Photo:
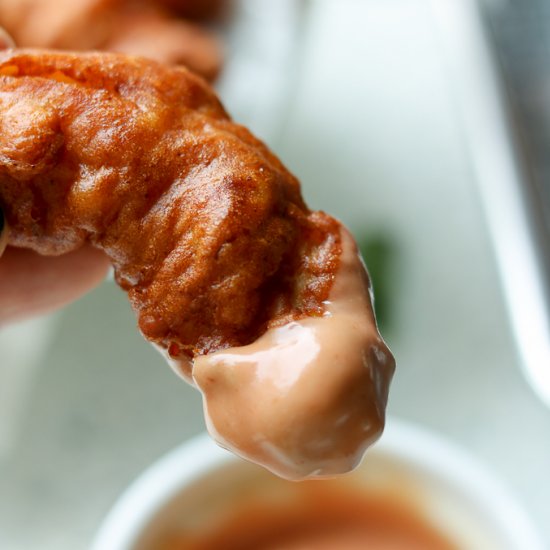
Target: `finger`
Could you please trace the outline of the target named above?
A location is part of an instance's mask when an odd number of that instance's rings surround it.
[[[59,308],[75,300],[95,287],[105,278],[109,264],[107,259],[103,253],[89,246],[87,246],[74,252],[58,257],[45,257],[29,250],[8,247],[0,260],[0,324],[19,320]]]
[[[11,37],[1,26],[0,28],[0,49],[13,48],[15,47],[15,43],[13,39]]]
[[[0,208],[0,257],[1,257],[7,245],[8,237],[7,238],[8,231],[7,224],[2,210]]]

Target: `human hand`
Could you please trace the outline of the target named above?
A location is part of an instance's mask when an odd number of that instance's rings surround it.
[[[7,246],[9,229],[0,208],[0,325],[44,313],[63,306],[76,299],[96,286],[104,279],[108,269],[108,259],[99,251],[90,246],[86,246],[72,253],[57,257],[49,257],[41,256],[30,250],[18,249]],[[0,49],[15,46],[11,38],[0,26]]]
[[[10,35],[0,26],[0,49],[10,48],[15,46],[14,42]]]
[[[95,287],[105,278],[109,264],[105,255],[88,245],[74,252],[56,257],[46,257],[29,250],[15,248],[7,246],[9,229],[4,221],[4,216],[0,210],[0,325],[45,313],[63,306],[75,300]]]

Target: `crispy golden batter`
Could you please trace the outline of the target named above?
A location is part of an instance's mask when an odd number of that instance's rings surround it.
[[[298,182],[266,147],[242,127],[231,121],[208,84],[183,68],[168,68],[151,61],[114,54],[67,54],[26,50],[0,52],[0,202],[10,226],[10,245],[34,249],[44,255],[58,255],[77,249],[87,242],[105,251],[114,264],[117,281],[128,293],[145,337],[165,348],[174,358],[182,354],[193,356],[253,341],[267,329],[301,317],[321,315],[339,262],[340,250],[339,223],[322,212],[309,212],[301,197]]]
[[[164,0],[0,0],[0,23],[13,37],[18,46],[75,50],[99,49],[139,55],[167,63],[182,64],[210,80],[216,77],[222,65],[221,45],[215,35],[201,25],[184,20],[163,8]],[[195,1],[175,0],[172,7],[180,7],[183,14],[196,15]]]

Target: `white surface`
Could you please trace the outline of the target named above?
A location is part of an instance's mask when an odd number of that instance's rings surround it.
[[[508,484],[543,533],[549,548],[550,414],[525,384],[512,340],[468,150],[428,0],[316,0],[303,36],[303,65],[296,84],[282,139],[274,145],[286,164],[303,180],[305,195],[311,205],[335,213],[359,232],[384,230],[394,236],[400,253],[393,283],[396,297],[394,329],[386,335],[399,363],[388,407],[392,413],[438,429],[469,449]],[[100,521],[120,492],[153,460],[203,427],[199,395],[176,379],[157,354],[142,341],[135,329],[135,320],[121,293],[112,285],[106,285],[62,313],[55,338],[44,352],[20,419],[17,443],[0,467],[0,547],[12,550],[77,550],[87,548]]]
[[[536,235],[523,192],[522,178],[529,177],[527,172],[522,172],[510,137],[512,129],[506,117],[506,112],[496,76],[494,62],[491,58],[476,4],[474,0],[431,0],[440,30],[440,41],[444,49],[450,78],[453,85],[457,105],[463,120],[464,133],[479,185],[500,271],[501,283],[505,292],[511,321],[528,378],[537,394],[550,406],[550,314],[546,298],[546,289],[550,281],[546,281],[541,258],[537,258]]]
[[[496,479],[471,457],[443,438],[411,424],[389,418],[387,429],[372,455],[386,458],[391,463],[399,463],[402,475],[425,480],[426,485],[435,487],[423,493],[420,500],[431,499],[431,495],[444,496],[447,505],[461,519],[453,518],[448,526],[459,527],[456,533],[466,545],[460,546],[468,550],[543,550],[543,545],[527,517]],[[170,452],[147,470],[126,490],[105,519],[92,545],[92,550],[136,550],[148,535],[162,516],[176,518],[182,514],[181,508],[175,508],[172,504],[178,494],[185,493],[188,488],[199,480],[203,481],[211,474],[238,460],[235,456],[216,446],[207,434],[203,434]],[[438,509],[438,502],[429,502],[427,508],[434,508],[441,518],[450,510]],[[175,532],[179,524],[170,524]],[[255,472],[255,467],[251,466],[250,471]]]
[[[56,330],[55,321],[55,315],[47,318],[34,319],[3,328],[0,333],[0,465],[4,456],[12,452],[17,443],[17,437],[20,433],[19,424],[23,415],[36,369],[40,368],[42,358],[51,338]]]

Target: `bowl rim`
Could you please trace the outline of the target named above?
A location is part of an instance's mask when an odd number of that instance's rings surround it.
[[[479,509],[483,510],[490,524],[498,527],[504,539],[509,541],[511,548],[528,548],[532,550],[544,550],[544,545],[532,522],[517,501],[488,468],[462,448],[441,434],[405,420],[390,418],[382,437],[376,445],[376,453],[386,454],[409,463],[412,467],[429,472],[430,476],[445,482],[453,491],[475,500]],[[241,459],[221,448],[205,433],[201,433],[166,454],[148,468],[122,493],[101,524],[90,550],[132,550],[159,510],[191,483],[211,472]]]

